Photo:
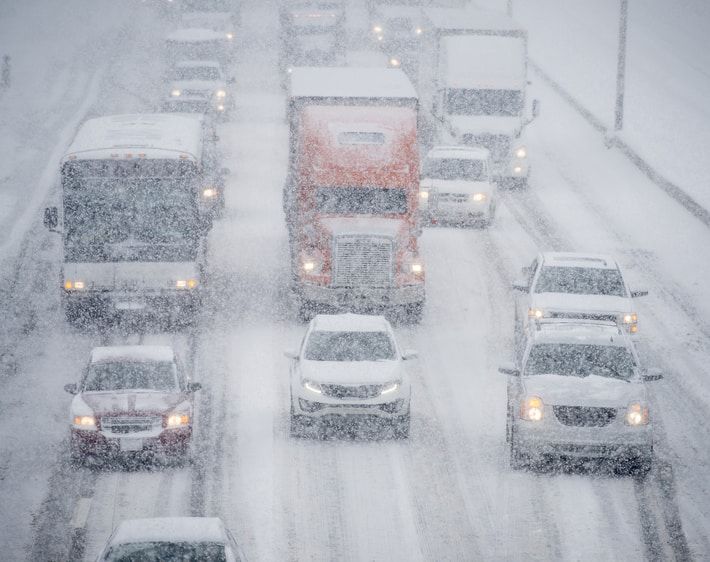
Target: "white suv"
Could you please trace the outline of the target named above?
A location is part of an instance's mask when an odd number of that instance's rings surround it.
[[[389,322],[382,316],[348,314],[337,315],[317,315],[310,323],[299,350],[285,353],[293,360],[290,371],[291,385],[291,431],[293,436],[300,436],[311,426],[325,427],[321,422],[330,423],[359,419],[372,419],[392,426],[396,438],[408,437],[410,422],[410,380],[402,362],[417,356],[413,351],[401,352]]]
[[[440,220],[460,224],[473,222],[486,226],[492,222],[495,214],[496,198],[496,185],[492,179],[489,151],[483,148],[466,146],[438,146],[429,151],[424,160],[420,177],[420,210],[425,221],[431,222]]]
[[[611,322],[564,320],[540,320],[528,341],[520,362],[502,365],[498,370],[508,376],[506,437],[510,447],[510,460],[512,468],[521,468],[529,463],[535,464],[547,457],[566,458],[609,458],[619,462],[624,471],[644,475],[650,470],[653,456],[653,431],[645,382],[662,378],[658,372],[642,370],[633,344],[620,327]]]
[[[596,320],[615,322],[622,326],[627,334],[634,336],[638,333],[638,317],[633,298],[648,295],[648,290],[630,290],[625,281],[619,266],[613,258],[605,255],[559,252],[540,253],[529,267],[525,267],[522,271],[525,278],[515,283],[512,287],[522,294],[516,299],[515,322],[517,347],[523,346],[525,337],[529,335],[535,320],[545,318]]]

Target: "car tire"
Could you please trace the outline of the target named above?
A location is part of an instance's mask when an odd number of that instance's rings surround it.
[[[392,425],[393,431],[393,435],[395,439],[405,439],[409,438],[410,430],[410,416],[408,413],[407,415],[401,416],[392,421]]]

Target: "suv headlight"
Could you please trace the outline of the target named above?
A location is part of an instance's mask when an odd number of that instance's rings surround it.
[[[166,416],[165,425],[166,428],[175,428],[188,426],[190,423],[190,415],[185,412],[175,412]]]
[[[522,146],[516,148],[514,152],[516,158],[521,159],[523,159],[527,157],[527,151],[526,147]]]
[[[96,430],[96,420],[94,416],[90,415],[78,415],[73,417],[73,426],[78,429],[91,430]]]
[[[307,379],[302,379],[302,385],[305,389],[318,394],[322,394],[322,389],[320,384]]]
[[[394,381],[383,385],[383,386],[380,392],[381,396],[382,395],[388,394],[397,390],[398,390],[401,385],[401,381]]]
[[[647,425],[649,422],[649,412],[648,407],[639,402],[632,402],[627,408],[625,416],[625,424],[632,426],[636,426]]]
[[[638,331],[638,318],[637,313],[633,312],[628,312],[630,313],[625,313],[620,316],[621,323],[626,327],[627,331],[633,334]]]
[[[225,98],[226,96],[226,91],[221,89],[215,92],[217,98]]]
[[[471,195],[471,200],[475,202],[485,202],[488,197],[486,193],[475,193]]]
[[[84,290],[86,287],[86,283],[82,280],[76,280],[66,279],[63,286],[66,291],[77,290]]]
[[[543,318],[545,312],[541,309],[532,307],[528,309],[528,317],[532,319],[538,319]]]
[[[544,404],[541,398],[537,396],[529,396],[522,401],[520,407],[520,418],[529,421],[541,421],[544,416]]]
[[[180,279],[175,281],[175,289],[193,289],[197,287],[199,283],[198,279],[191,278],[189,279]]]

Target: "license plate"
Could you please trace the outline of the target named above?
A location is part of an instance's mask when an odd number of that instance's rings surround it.
[[[121,451],[138,451],[142,450],[143,446],[143,440],[139,438],[120,438],[119,441]]]
[[[118,310],[130,311],[131,310],[142,310],[146,308],[146,303],[138,301],[121,301],[115,303],[115,308]]]

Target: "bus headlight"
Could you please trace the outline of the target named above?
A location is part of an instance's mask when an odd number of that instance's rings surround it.
[[[520,407],[520,418],[529,421],[542,421],[544,414],[544,404],[541,398],[537,396],[529,396],[522,401]]]
[[[647,407],[638,402],[629,403],[625,417],[625,421],[627,425],[634,426],[647,425],[649,422],[649,412]]]
[[[176,289],[194,289],[199,285],[198,280],[193,278],[185,279],[176,280],[175,285]]]
[[[173,89],[171,92],[171,96],[173,97],[177,97],[181,96],[181,90],[177,89]]]

